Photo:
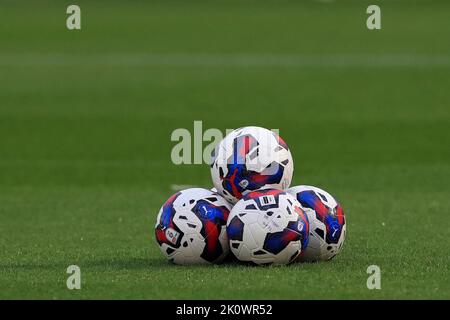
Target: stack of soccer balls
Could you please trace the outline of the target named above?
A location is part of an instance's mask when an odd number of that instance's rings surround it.
[[[219,263],[228,255],[230,250],[239,261],[255,263],[259,265],[272,264],[278,265],[301,261],[329,260],[340,252],[346,235],[345,217],[342,208],[330,194],[318,188],[310,186],[298,186],[290,188],[293,172],[293,160],[287,144],[274,132],[260,127],[244,127],[232,131],[215,148],[211,165],[211,171],[214,187],[210,190],[199,188],[191,188],[178,192],[170,197],[162,207],[158,215],[155,228],[156,240],[163,254],[171,261],[177,264]]]

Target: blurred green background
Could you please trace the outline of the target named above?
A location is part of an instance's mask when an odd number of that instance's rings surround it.
[[[75,298],[170,298],[269,299],[361,298],[374,299],[411,298],[450,298],[449,274],[450,154],[450,2],[444,1],[118,1],[0,1],[0,298],[70,299]],[[211,187],[208,165],[172,165],[170,132],[179,127],[193,131],[193,120],[203,120],[203,127],[224,129],[250,125],[277,128],[294,153],[295,169],[293,185],[308,184],[325,188],[342,202],[348,221],[348,237],[341,254],[329,263],[303,264],[277,268],[254,268],[233,264],[208,267],[176,267],[165,261],[154,240],[153,227],[159,207],[172,194],[172,184]],[[81,7],[82,30],[69,31],[66,27],[66,6],[75,3]],[[73,263],[81,267],[83,289],[71,291],[66,288],[66,268]],[[367,5],[379,4],[382,14],[382,29],[373,31],[366,29]],[[368,290],[366,267],[379,264],[382,272],[382,290]]]

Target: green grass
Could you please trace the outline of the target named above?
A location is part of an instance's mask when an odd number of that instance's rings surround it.
[[[450,159],[450,26],[448,1],[376,1],[382,7],[382,31],[368,31],[365,26],[367,1],[322,2],[264,1],[155,2],[133,1],[78,1],[82,9],[82,31],[65,30],[65,10],[69,2],[53,1],[5,1],[0,4],[0,230],[0,299],[29,298],[54,299],[90,298],[211,299],[249,298],[292,299],[338,298],[369,299],[427,298],[450,299],[449,269]],[[193,130],[193,120],[203,120],[205,128],[233,128],[252,124],[278,129],[291,148],[295,162],[294,184],[309,184],[323,187],[341,200],[348,220],[348,236],[342,252],[333,262],[261,268],[229,264],[207,267],[184,267],[168,264],[154,241],[153,228],[158,209],[171,193],[170,184],[186,184],[211,187],[208,165],[175,166],[170,162],[171,132],[178,127]],[[82,268],[82,290],[69,291],[66,287],[66,268],[73,263]],[[375,263],[382,271],[382,290],[368,290],[366,268]]]

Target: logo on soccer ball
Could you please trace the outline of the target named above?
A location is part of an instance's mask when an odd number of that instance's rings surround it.
[[[179,236],[179,233],[175,230],[171,228],[168,228],[165,233],[166,237],[171,243],[176,244]]]
[[[330,214],[333,216],[336,216],[337,214],[337,208],[335,207],[330,210]]]
[[[271,232],[274,230],[280,229],[280,225],[273,219],[272,218],[272,212],[268,213],[264,214],[266,215],[262,215],[262,220],[261,222],[262,226],[270,232]]]
[[[249,184],[248,180],[243,180],[239,182],[239,184],[242,188],[246,188]]]

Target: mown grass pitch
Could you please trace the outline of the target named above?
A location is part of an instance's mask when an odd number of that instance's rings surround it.
[[[302,2],[286,1],[246,2],[212,1],[164,1],[147,4],[143,1],[77,1],[82,10],[82,31],[65,30],[66,4],[59,1],[9,2],[0,4],[0,272],[0,298],[36,298],[47,299],[98,298],[219,299],[412,298],[449,298],[450,138],[450,26],[448,1],[377,1],[382,10],[382,31],[369,31],[365,26],[367,1]],[[204,128],[228,129],[251,124],[277,129],[292,149],[295,165],[294,184],[318,185],[336,196],[343,205],[348,221],[348,236],[342,253],[329,263],[302,264],[273,268],[248,267],[232,263],[207,267],[179,267],[166,262],[154,241],[153,226],[160,205],[170,196],[172,183],[210,187],[211,182],[208,165],[172,165],[170,133],[177,128],[193,128],[193,120],[202,120]],[[66,268],[73,263],[81,267],[83,289],[70,291],[66,287]],[[381,267],[381,290],[367,290],[367,267],[374,264]]]

